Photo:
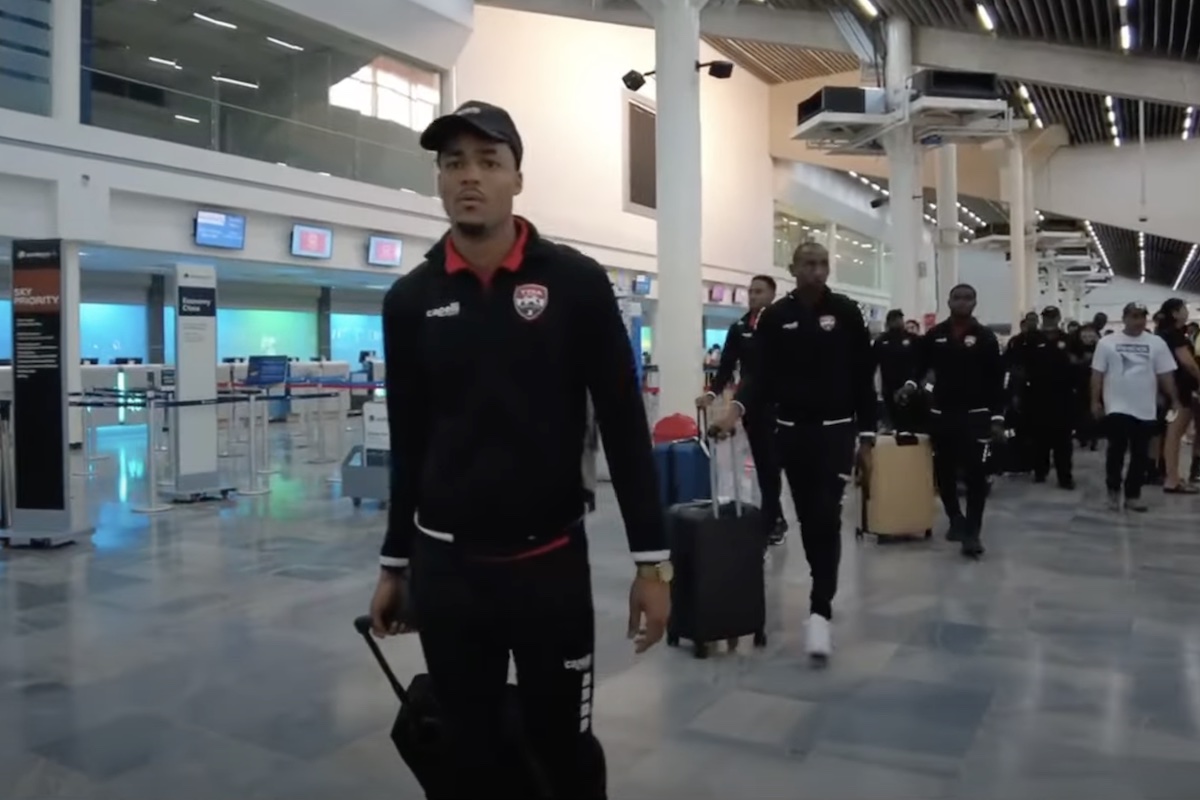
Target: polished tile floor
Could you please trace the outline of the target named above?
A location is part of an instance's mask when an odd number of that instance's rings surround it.
[[[1080,490],[1072,493],[1018,481],[999,482],[988,518],[989,556],[980,563],[963,563],[945,542],[856,546],[848,524],[834,663],[827,671],[811,671],[802,659],[800,634],[809,579],[796,538],[770,562],[770,646],[699,662],[664,647],[635,659],[622,635],[628,564],[614,501],[607,491],[591,527],[599,628],[597,729],[608,748],[613,798],[777,798],[789,800],[916,800],[926,798],[1194,800],[1200,775],[1200,501],[1153,495],[1154,510],[1141,518],[1104,513],[1097,454],[1080,456]],[[95,476],[86,480],[98,531],[92,540],[54,552],[4,551],[0,556],[0,798],[7,800],[301,800],[417,798],[419,793],[385,738],[395,703],[349,623],[367,604],[384,517],[370,503],[354,510],[293,431],[273,425],[274,491],[263,497],[186,507],[151,517],[132,514],[146,470],[139,431],[104,430]],[[409,638],[388,647],[403,672],[420,668],[419,645]],[[233,457],[224,462],[237,479],[245,464]]]

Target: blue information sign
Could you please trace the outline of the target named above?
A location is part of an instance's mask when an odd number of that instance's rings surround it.
[[[198,211],[195,223],[195,243],[199,246],[239,250],[245,247],[246,220],[244,216],[212,211]]]
[[[253,386],[273,386],[285,383],[288,377],[289,367],[289,360],[287,356],[250,356],[247,363],[247,375],[243,384]]]

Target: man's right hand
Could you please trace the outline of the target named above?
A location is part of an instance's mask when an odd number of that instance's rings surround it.
[[[406,570],[396,570],[382,569],[378,581],[370,606],[370,615],[372,623],[372,633],[378,638],[411,632],[415,629],[410,624],[408,602],[408,576]]]
[[[738,423],[741,418],[741,406],[736,403],[730,403],[728,408],[723,414],[710,424],[708,432],[709,435],[716,438],[724,438],[732,434],[736,429]]]
[[[914,396],[918,393],[919,389],[914,383],[910,382],[904,385],[895,392],[894,399],[897,404],[902,405],[908,404]]]
[[[695,402],[698,409],[707,409],[711,407],[715,399],[714,394],[706,393],[697,397]]]

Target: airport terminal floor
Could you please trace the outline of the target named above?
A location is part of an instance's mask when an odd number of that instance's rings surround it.
[[[607,748],[613,798],[806,798],[864,800],[935,798],[1180,800],[1193,797],[1200,774],[1200,545],[1196,537],[1196,498],[1157,496],[1150,514],[1127,517],[1104,512],[1099,455],[1084,452],[1075,493],[1004,478],[997,483],[986,526],[989,554],[980,563],[965,562],[942,540],[885,546],[854,542],[848,514],[834,660],[824,672],[808,668],[800,638],[808,587],[807,569],[793,528],[789,547],[774,552],[769,569],[770,646],[699,661],[663,646],[636,658],[623,633],[630,566],[613,494],[605,489],[590,527],[599,623],[596,727]],[[293,431],[278,423],[270,430],[277,473],[269,496],[185,507],[149,518],[131,514],[145,442],[138,429],[105,428],[99,436],[100,451],[111,455],[87,481],[97,532],[92,540],[58,551],[3,551],[0,564],[0,794],[5,800],[57,800],[418,798],[420,793],[386,737],[395,709],[391,693],[349,623],[365,608],[374,581],[383,515],[340,499],[328,466],[309,465]],[[423,665],[416,639],[388,643],[394,665],[407,672]]]

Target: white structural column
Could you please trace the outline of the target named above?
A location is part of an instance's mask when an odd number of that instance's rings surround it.
[[[888,157],[891,189],[890,197],[892,257],[886,285],[891,286],[892,306],[903,310],[909,318],[919,317],[921,310],[918,266],[921,243],[921,198],[923,194],[923,183],[919,168],[918,149],[914,142],[911,127],[906,124],[888,133],[885,143]],[[903,17],[888,18],[886,34],[887,48],[885,67],[885,81],[890,109],[898,109],[904,104],[909,79],[912,71],[911,50],[911,25]]]
[[[81,297],[81,279],[80,246],[77,242],[63,241],[61,245],[61,263],[63,294],[61,300],[63,311],[64,344],[62,354],[66,380],[66,388],[69,395],[77,396],[82,390],[80,311]],[[83,409],[69,405],[67,412],[69,440],[72,445],[80,445],[83,441]]]
[[[947,300],[950,289],[959,282],[959,255],[957,149],[955,144],[946,144],[937,150],[937,229],[935,243],[937,288],[936,295],[936,307],[940,318],[948,312]]]
[[[51,102],[52,116],[57,120],[74,123],[80,122],[81,87],[82,0],[55,0],[52,4],[51,63]]]
[[[657,197],[657,255],[659,280],[654,349],[660,377],[659,414],[694,413],[694,398],[702,389],[703,322],[701,254],[702,196],[701,168],[702,164],[699,76],[699,16],[705,0],[646,0],[645,7],[655,22]]]
[[[1006,174],[1010,183],[1008,188],[1010,227],[1010,267],[1012,271],[1014,291],[1013,300],[1013,332],[1017,331],[1023,315],[1033,307],[1029,303],[1029,292],[1036,292],[1036,284],[1032,287],[1028,286],[1027,254],[1026,241],[1025,210],[1026,200],[1024,154],[1021,143],[1015,139],[1009,143],[1009,162]]]
[[[1032,154],[1027,149],[1023,155],[1024,174],[1022,183],[1024,191],[1023,218],[1025,233],[1025,270],[1026,274],[1025,285],[1027,293],[1026,304],[1029,310],[1037,310],[1038,283],[1039,277],[1039,258],[1035,199],[1034,166]],[[1050,292],[1057,294],[1057,279]]]
[[[838,225],[834,222],[828,222],[826,228],[826,247],[828,254],[830,265],[830,274],[828,280],[832,283],[836,283],[840,282],[838,265],[840,248],[838,235]]]

